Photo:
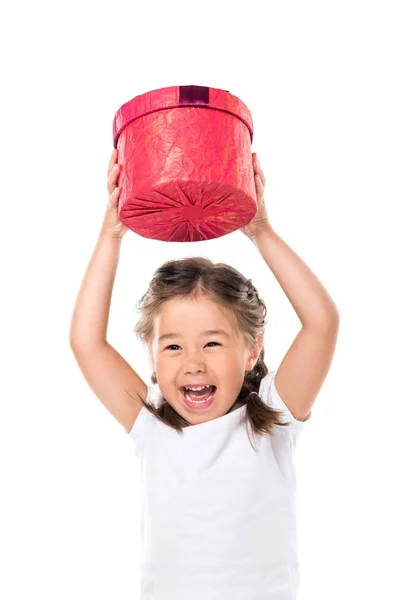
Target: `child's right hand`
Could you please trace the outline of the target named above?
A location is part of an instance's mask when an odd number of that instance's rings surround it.
[[[110,234],[112,237],[121,239],[128,229],[120,220],[118,214],[118,201],[120,188],[117,186],[120,169],[120,166],[117,162],[117,149],[114,149],[109,162],[107,176],[108,174],[107,185],[109,196],[108,206],[106,211],[102,228],[102,233]]]

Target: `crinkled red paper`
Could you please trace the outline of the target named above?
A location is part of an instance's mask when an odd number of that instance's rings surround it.
[[[154,91],[136,97],[118,110],[113,123],[114,145],[118,148],[119,178],[119,218],[127,227],[143,237],[172,242],[192,242],[221,237],[238,229],[248,223],[257,212],[257,204],[251,151],[252,123],[250,112],[238,98],[226,91],[213,88],[200,88],[209,92],[209,104],[179,105],[179,85]]]

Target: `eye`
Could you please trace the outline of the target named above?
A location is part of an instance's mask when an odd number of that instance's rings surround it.
[[[173,347],[178,347],[180,346],[173,344],[175,345],[170,345],[165,348],[167,350]],[[209,342],[207,345],[211,344],[222,345],[216,342]]]

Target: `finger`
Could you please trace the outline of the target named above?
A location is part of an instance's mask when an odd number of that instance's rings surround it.
[[[115,164],[112,168],[108,178],[107,185],[109,193],[111,194],[115,187],[116,187],[119,175],[119,165]]]
[[[114,149],[110,158],[107,171],[108,175],[109,175],[114,165],[117,161],[117,149]]]
[[[259,177],[263,186],[265,186],[266,180],[266,179],[263,173],[262,172],[258,172],[260,173],[255,174],[255,178]]]
[[[258,158],[255,153],[252,155],[253,159],[253,169],[256,175],[257,174],[262,174],[262,170]]]
[[[265,185],[266,179],[264,175],[264,174],[261,169],[254,168],[254,176],[256,180],[258,175],[258,178],[259,176],[261,180],[263,185]]]
[[[261,179],[260,175],[256,175],[255,177],[255,181],[256,191],[257,195],[264,195],[265,183],[266,182]]]
[[[253,160],[255,167],[256,167],[260,170],[262,170],[261,167],[260,161],[258,156],[255,152],[253,155]]]
[[[254,152],[253,157],[253,162],[254,176],[259,175],[261,179],[263,185],[265,185],[266,181],[265,175],[264,174],[259,163],[258,158]]]
[[[112,168],[114,163],[115,163],[115,149],[114,149],[109,160],[109,161],[107,169],[107,173],[109,174]]]
[[[120,188],[116,187],[110,195],[109,198],[109,206],[115,204],[118,200],[119,192]]]

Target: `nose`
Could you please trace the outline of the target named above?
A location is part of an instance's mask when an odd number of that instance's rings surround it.
[[[199,372],[203,372],[205,371],[205,367],[204,362],[197,361],[195,360],[191,360],[191,361],[187,363],[184,369],[185,374],[193,374]]]
[[[185,369],[185,374],[194,374],[200,372],[205,372],[204,369]]]

